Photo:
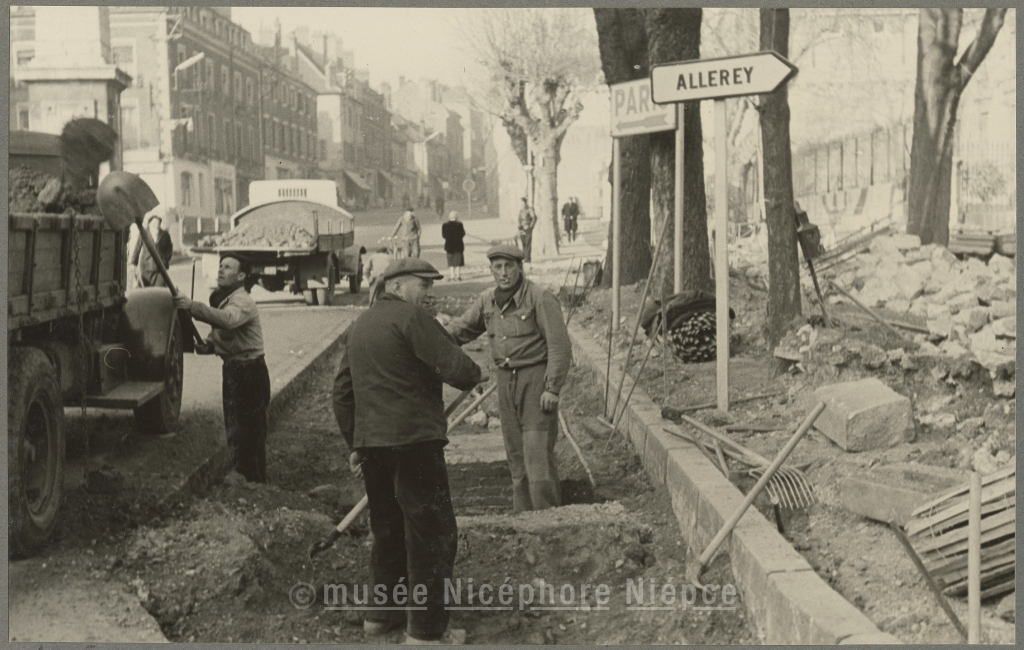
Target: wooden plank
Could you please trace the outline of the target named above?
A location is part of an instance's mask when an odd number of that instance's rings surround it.
[[[937,575],[929,569],[929,571],[937,581],[940,581],[943,586],[952,586],[962,581],[966,581],[968,576],[968,571],[966,554],[963,555],[963,566],[958,566],[943,574]],[[998,557],[982,563],[982,572],[993,572],[999,569],[1015,565],[1015,557],[1012,553]]]
[[[925,519],[910,520],[905,527],[908,537],[912,537],[929,532],[933,536],[937,536],[946,530],[964,524],[967,520],[967,509],[956,507],[953,513],[954,508],[940,511],[934,515]],[[1015,505],[1015,495],[1005,495],[1001,498],[985,503],[983,494],[982,516],[1004,509],[1013,509]]]
[[[1015,567],[1011,565],[1005,567],[994,569],[988,574],[982,574],[982,584],[983,588],[982,595],[983,600],[989,597],[985,595],[986,593],[993,594],[1000,593],[999,588],[1009,582],[1011,591],[1015,582]],[[943,589],[944,594],[954,596],[964,596],[967,592],[967,587],[966,580],[957,584],[948,586]]]
[[[915,517],[926,512],[935,507],[941,505],[946,501],[950,500],[954,497],[964,495],[966,499],[968,491],[967,483],[946,493],[929,502],[921,505],[911,514]],[[984,487],[1008,477],[1015,476],[1015,466],[1011,466],[983,477],[982,483]],[[983,493],[983,500],[985,499],[984,492]]]
[[[937,578],[953,573],[962,568],[966,571],[967,558],[965,553],[947,557],[945,561],[939,562],[928,567],[930,574]],[[1009,557],[1011,561],[1015,551],[1015,537],[998,543],[987,548],[982,548],[982,557],[987,563],[997,559]]]
[[[948,535],[933,539],[927,544],[914,546],[923,557],[934,554],[945,556],[958,552],[966,548],[967,528],[963,527]],[[1008,517],[1004,515],[997,515],[988,519],[1000,519],[987,525],[984,519],[982,523],[982,543],[990,542],[1005,535],[1015,534],[1015,513],[1010,512]]]

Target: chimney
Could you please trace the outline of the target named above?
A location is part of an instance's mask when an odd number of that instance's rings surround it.
[[[298,44],[306,48],[310,48],[309,28],[305,26],[301,26],[294,29],[295,38]]]
[[[334,61],[338,59],[339,44],[337,36],[333,33],[326,36],[326,51],[325,56],[327,60]]]
[[[40,6],[35,8],[35,57],[33,63],[34,67],[59,68],[79,68],[105,66],[111,62],[110,47],[109,10],[103,6]]]

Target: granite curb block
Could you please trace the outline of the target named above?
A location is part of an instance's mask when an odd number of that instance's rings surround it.
[[[315,349],[303,358],[287,365],[281,375],[272,381],[270,403],[268,409],[268,417],[272,424],[285,404],[296,392],[304,379],[327,362],[331,355],[340,345],[340,338],[350,321],[345,321],[326,333],[316,344]],[[230,472],[227,448],[219,446],[210,456],[161,499],[157,505],[161,507],[180,502],[208,488],[225,477]]]
[[[827,585],[806,561],[754,507],[747,511],[721,549],[729,555],[732,572],[758,636],[767,644],[900,644],[894,636],[880,631],[866,616]],[[680,428],[661,417],[660,408],[638,387],[620,420],[619,433],[631,441],[651,480],[656,485],[667,484],[674,512],[693,557],[700,554],[725,522],[742,503],[745,496],[690,443],[666,432]],[[607,359],[605,348],[577,325],[570,324],[569,328],[577,363],[594,375],[596,384],[604,384]],[[612,367],[610,381],[612,394],[620,377],[621,358]],[[627,375],[623,388],[623,400],[632,383],[632,377]]]

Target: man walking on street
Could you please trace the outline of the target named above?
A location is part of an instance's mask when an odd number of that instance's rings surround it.
[[[400,257],[418,258],[420,255],[420,237],[421,231],[419,223],[414,214],[414,210],[410,205],[397,222],[391,238],[396,240]]]
[[[531,263],[532,233],[537,220],[536,214],[533,209],[529,205],[526,197],[522,197],[523,204],[518,217],[518,235],[523,253],[522,262]]]
[[[213,327],[205,348],[195,350],[199,354],[216,354],[223,360],[222,379],[222,396],[227,446],[234,470],[248,481],[263,483],[267,481],[266,454],[265,448],[268,426],[267,408],[270,400],[270,379],[264,356],[262,331],[257,306],[248,293],[251,264],[246,258],[225,253],[221,257],[217,280],[218,288],[210,294],[210,307],[194,301],[180,293],[174,297],[175,306],[188,312],[192,317]]]
[[[513,512],[542,509],[560,505],[560,488],[554,450],[558,429],[557,411],[560,393],[571,363],[571,344],[558,300],[551,292],[526,279],[523,274],[523,253],[513,246],[501,245],[490,248],[487,254],[497,287],[483,292],[464,314],[450,323],[448,329],[460,346],[487,333],[492,355],[496,363],[501,427],[513,483]]]
[[[349,461],[354,474],[363,478],[369,503],[373,544],[370,561],[373,590],[386,589],[387,601],[367,614],[363,630],[369,635],[379,635],[407,624],[407,644],[464,644],[465,631],[449,629],[444,599],[444,582],[452,577],[457,544],[457,530],[443,451],[447,442],[442,387],[445,383],[466,391],[486,379],[486,373],[461,350],[440,324],[421,306],[434,281],[443,277],[429,262],[409,257],[393,262],[384,273],[385,293],[347,329],[343,336],[344,350],[333,388],[334,408],[339,427],[352,452]]]
[[[166,286],[156,262],[152,257],[148,249],[143,243],[141,234],[139,234],[135,247],[130,259],[130,264],[134,267],[138,281],[142,287]],[[157,253],[165,268],[168,267],[173,254],[173,245],[169,233],[161,227],[163,219],[158,215],[154,214],[149,217],[147,225],[148,230],[156,248]]]

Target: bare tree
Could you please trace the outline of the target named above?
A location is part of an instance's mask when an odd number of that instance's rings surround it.
[[[621,231],[622,237],[620,279],[623,284],[629,285],[645,278],[650,268],[652,253],[650,245],[650,194],[651,182],[650,139],[646,134],[619,139],[622,176],[620,185]],[[602,9],[594,8],[602,67],[606,81],[609,85],[647,77],[649,73],[648,60],[648,46],[642,11],[638,9]],[[611,269],[612,248],[608,247],[605,268]],[[611,286],[612,273],[604,273],[603,280],[604,286]],[[608,236],[611,242],[611,223]]]
[[[915,89],[914,131],[912,144],[908,199],[908,233],[919,235],[923,244],[936,243],[944,246],[948,244],[950,199],[954,129],[960,98],[969,81],[989,52],[1003,24],[1007,9],[986,9],[975,38],[964,51],[959,60],[955,60],[965,13],[959,8],[927,8],[920,11],[918,38],[917,79]]]
[[[787,86],[783,84],[778,90],[761,98],[760,116],[764,156],[764,176],[769,267],[768,319],[766,325],[766,339],[770,348],[774,348],[782,338],[789,323],[801,313],[801,304],[792,169],[792,158],[789,127],[790,117]],[[784,57],[788,55],[789,35],[789,9],[761,8],[760,13],[760,44],[762,50],[773,50]]]
[[[691,102],[686,105],[684,132],[683,284],[682,289],[714,290],[711,279],[703,159],[703,139],[699,102]],[[700,58],[700,34],[702,10],[694,9],[643,9],[648,40],[649,60],[651,64]],[[675,134],[670,131],[651,135],[652,200],[656,231],[660,234],[666,219],[670,222],[665,236],[672,242],[674,230],[675,160]],[[652,285],[655,295],[671,292],[673,255],[664,255],[659,262]]]
[[[580,93],[596,84],[599,65],[595,33],[587,10],[563,8],[531,9],[491,9],[474,13],[474,19],[462,30],[468,44],[488,76],[487,103],[491,104],[511,137],[514,150],[524,165],[535,164],[537,225],[534,232],[533,252],[541,257],[558,253],[557,194],[557,168],[560,161],[560,149],[567,130],[581,113]],[[528,146],[534,160],[527,157]]]

